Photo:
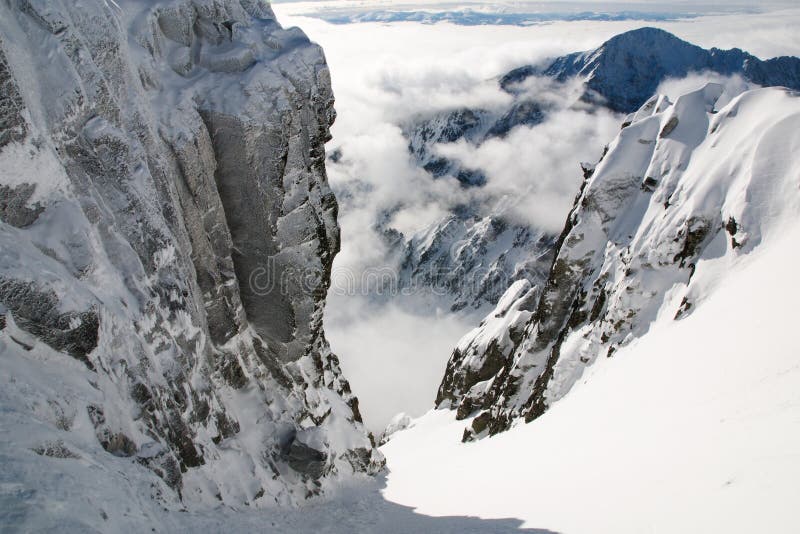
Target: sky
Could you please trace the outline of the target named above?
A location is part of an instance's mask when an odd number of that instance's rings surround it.
[[[503,9],[526,10],[542,10],[553,6],[599,6],[606,9],[618,6],[630,6],[663,9],[697,9],[697,6],[719,9],[723,9],[727,6],[741,6],[771,9],[796,5],[790,0],[732,0],[724,2],[709,0],[699,2],[692,0],[616,0],[612,2],[597,0],[550,0],[542,1],[520,0],[496,0],[489,2],[470,0],[425,0],[421,1],[397,0],[271,0],[271,4],[295,4],[313,6],[341,6],[365,8],[385,7],[395,9],[451,9],[465,6],[495,11]]]
[[[401,127],[416,118],[449,108],[502,106],[510,97],[497,89],[496,77],[515,67],[566,53],[594,48],[613,35],[642,26],[658,26],[702,47],[741,48],[763,58],[781,55],[800,55],[800,9],[775,8],[776,2],[748,4],[748,9],[704,8],[693,3],[625,2],[625,8],[702,14],[673,20],[553,21],[531,25],[398,22],[328,23],[319,16],[332,8],[349,15],[379,10],[461,9],[463,5],[486,12],[508,12],[509,2],[482,3],[342,1],[332,2],[275,2],[273,8],[283,26],[298,26],[323,47],[330,67],[338,115],[327,150],[342,150],[341,162],[328,164],[329,179],[339,199],[343,246],[334,264],[334,288],[329,296],[325,319],[326,333],[357,396],[368,428],[377,434],[398,411],[418,416],[431,407],[447,361],[459,338],[476,326],[479,316],[451,314],[447,309],[411,296],[379,300],[336,288],[337,273],[356,277],[370,269],[391,266],[389,249],[372,227],[389,210],[395,227],[408,236],[437,221],[454,205],[479,194],[484,199],[512,198],[519,207],[515,215],[530,224],[558,232],[581,182],[580,161],[596,161],[618,130],[622,117],[605,112],[591,114],[574,108],[575,87],[531,87],[538,94],[550,94],[556,110],[545,124],[513,131],[505,140],[486,143],[477,149],[462,143],[440,147],[443,154],[484,170],[489,180],[481,192],[466,192],[453,180],[434,180],[411,162]],[[673,96],[702,84],[708,76],[696,76],[692,79],[665,83],[662,90]],[[575,10],[619,10],[619,4],[558,2]],[[517,11],[529,10],[530,2],[513,2]],[[552,4],[536,3],[548,12]]]

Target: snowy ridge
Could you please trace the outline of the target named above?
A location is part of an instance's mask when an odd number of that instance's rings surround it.
[[[585,183],[557,246],[557,253],[537,307],[509,354],[498,362],[495,353],[465,355],[456,349],[439,393],[440,405],[455,408],[467,397],[469,408],[458,411],[459,418],[475,417],[463,437],[468,440],[506,430],[520,418],[530,422],[566,394],[598,356],[612,356],[618,348],[647,333],[655,319],[666,314],[677,319],[691,313],[713,289],[712,280],[721,273],[699,268],[705,262],[720,257],[733,264],[746,257],[788,221],[794,223],[800,199],[797,189],[798,164],[789,156],[799,147],[800,100],[794,93],[780,88],[749,91],[728,102],[721,86],[712,84],[680,97],[673,105],[657,95],[631,118]],[[453,380],[465,365],[472,369],[470,381]],[[474,369],[498,369],[490,378]],[[477,346],[488,346],[485,339],[474,338]],[[503,346],[502,335],[495,338]]]
[[[493,376],[499,372],[518,343],[538,300],[538,287],[533,286],[526,280],[517,280],[504,294],[493,311],[476,328],[465,335],[459,342],[449,362],[435,402],[438,408],[447,408],[457,406],[458,417],[462,419],[472,414],[491,385]]]
[[[558,58],[543,66],[529,65],[512,70],[500,79],[501,88],[514,92],[516,86],[531,76],[549,76],[561,81],[574,77],[582,79],[586,86],[585,100],[607,106],[614,111],[628,113],[634,111],[653,95],[661,82],[668,78],[682,78],[692,72],[710,71],[725,75],[740,74],[744,79],[761,86],[784,86],[800,90],[800,57],[779,57],[764,61],[739,49],[723,50],[714,48],[707,50],[684,41],[661,29],[646,27],[623,33],[612,38],[595,50],[574,53]]]
[[[497,302],[510,283],[521,279],[539,286],[545,281],[552,256],[554,237],[545,232],[533,230],[529,225],[510,222],[501,214],[482,217],[467,217],[452,215],[408,238],[401,249],[399,283],[402,288],[412,288],[419,294],[430,293],[433,297],[445,299],[452,311],[478,312],[483,313],[490,303]]]
[[[89,1],[79,3],[26,0],[0,6],[0,222],[0,403],[3,509],[30,529],[141,531],[143,524],[120,508],[96,509],[81,496],[107,492],[120,502],[141,501],[136,512],[295,503],[325,490],[333,479],[380,470],[383,461],[361,424],[357,403],[322,332],[322,309],[339,240],[336,203],[325,176],[324,147],[335,115],[328,71],[321,50],[296,29],[282,30],[267,4],[247,0]]]

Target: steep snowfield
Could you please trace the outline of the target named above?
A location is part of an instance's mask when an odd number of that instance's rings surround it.
[[[413,422],[410,429],[396,433],[383,448],[390,471],[385,497],[427,515],[468,514],[484,518],[515,517],[525,519],[525,527],[546,528],[563,533],[798,532],[800,521],[796,506],[800,498],[800,347],[796,334],[800,289],[796,283],[800,226],[796,221],[776,228],[769,242],[737,262],[725,256],[698,262],[696,276],[703,276],[706,298],[691,315],[677,322],[672,319],[679,304],[673,296],[661,307],[659,319],[647,335],[590,368],[577,386],[538,420],[475,443],[460,443],[463,426],[449,410],[435,410]],[[779,151],[773,154],[776,162],[789,156]]]
[[[636,114],[631,116],[585,183],[564,228],[546,285],[522,335],[497,337],[498,350],[453,354],[438,397],[464,418],[481,411],[464,434],[465,441],[504,431],[520,419],[532,421],[558,402],[594,363],[649,332],[666,308],[670,317],[679,318],[689,316],[713,289],[722,274],[698,267],[701,262],[721,257],[733,265],[755,251],[789,221],[796,221],[800,197],[797,181],[800,168],[794,156],[800,147],[800,97],[783,88],[758,89],[730,98],[720,85],[710,84],[678,97],[673,105],[663,97],[654,97]],[[475,372],[461,373],[461,362]],[[486,341],[472,346],[492,348]]]

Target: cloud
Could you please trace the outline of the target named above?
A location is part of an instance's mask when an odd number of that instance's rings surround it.
[[[384,121],[372,125],[367,132],[350,135],[340,140],[343,155],[339,163],[328,163],[329,178],[340,202],[340,222],[343,238],[342,250],[336,261],[337,267],[357,271],[372,266],[385,264],[388,251],[385,243],[376,229],[376,223],[390,217],[402,231],[414,231],[413,220],[420,224],[428,224],[445,214],[449,207],[465,200],[465,193],[454,179],[432,180],[430,176],[412,162],[407,149],[408,143],[398,126]]]
[[[489,205],[496,213],[498,200],[502,201],[504,212],[518,221],[555,234],[560,232],[582,179],[579,163],[598,161],[604,147],[619,131],[621,117],[605,110],[591,110],[577,104],[582,89],[580,83],[559,84],[548,79],[530,78],[522,89],[532,98],[543,104],[548,111],[545,121],[532,127],[517,127],[504,138],[489,139],[478,147],[462,142],[436,146],[440,155],[460,161],[465,167],[483,170],[488,182],[480,193],[496,201]]]
[[[579,95],[578,88],[529,81],[526,88],[551,110],[549,122],[535,127],[514,129],[502,140],[492,140],[477,148],[470,145],[442,146],[443,152],[471,167],[485,169],[488,180],[484,188],[465,189],[453,178],[434,179],[412,161],[400,125],[427,114],[458,107],[496,109],[509,106],[512,97],[500,90],[495,77],[514,65],[515,47],[500,39],[492,50],[471,44],[458,50],[460,36],[444,56],[419,49],[416,56],[395,57],[390,41],[377,58],[351,70],[337,69],[335,57],[328,51],[334,81],[346,79],[335,86],[339,116],[330,148],[340,149],[342,158],[328,164],[329,179],[339,198],[343,245],[334,265],[334,285],[356,289],[355,294],[330,294],[325,320],[327,335],[361,404],[367,426],[377,432],[400,410],[418,416],[431,407],[449,355],[459,338],[477,324],[477,317],[457,316],[434,309],[431,301],[411,296],[380,300],[363,295],[363,273],[380,268],[398,269],[399,256],[376,229],[378,220],[410,237],[445,216],[458,204],[481,205],[486,214],[502,206],[510,216],[556,233],[560,231],[581,179],[579,161],[598,159],[605,144],[619,127],[619,119],[602,112],[594,114],[572,106]],[[411,27],[403,41],[414,40],[419,29]],[[527,57],[545,55],[546,46]],[[349,65],[351,55],[341,60]],[[488,59],[476,63],[475,56]]]
[[[517,218],[554,232],[560,230],[581,178],[579,161],[595,161],[619,130],[619,120],[607,112],[591,113],[574,105],[577,88],[530,79],[527,90],[550,107],[549,121],[531,128],[519,127],[501,140],[490,141],[477,148],[463,143],[439,147],[442,153],[484,170],[488,180],[485,188],[462,189],[455,179],[433,179],[411,162],[400,125],[416,116],[459,107],[495,109],[508,104],[510,96],[498,90],[495,78],[515,67],[579,50],[590,50],[618,33],[646,25],[659,26],[703,47],[740,47],[763,58],[800,52],[800,34],[795,31],[800,11],[767,12],[751,16],[714,16],[674,22],[556,22],[533,27],[403,23],[335,25],[295,14],[343,4],[339,1],[273,5],[284,26],[297,25],[324,48],[331,71],[338,114],[328,150],[341,149],[342,159],[328,165],[329,179],[339,199],[343,243],[333,269],[356,280],[368,269],[391,267],[397,256],[375,228],[380,220],[407,234],[420,230],[458,204],[480,200],[486,210],[502,209]],[[475,325],[475,317],[457,317],[415,297],[375,300],[350,290],[330,293],[325,320],[327,334],[358,397],[368,427],[377,432],[399,410],[419,416],[431,407],[447,361],[457,340]],[[696,79],[666,82],[661,89],[671,95],[687,84],[701,83]],[[371,2],[349,2],[360,7]]]
[[[329,298],[325,322],[328,338],[341,360],[342,369],[360,400],[360,408],[367,428],[376,433],[381,432],[396,413],[403,412],[418,416],[431,409],[444,372],[447,359],[460,338],[474,326],[473,320],[440,311],[426,310],[422,313],[414,313],[394,303],[376,304],[356,297],[333,294]]]

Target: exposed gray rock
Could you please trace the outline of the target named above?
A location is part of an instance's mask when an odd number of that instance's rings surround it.
[[[325,175],[324,148],[335,116],[329,73],[321,50],[298,29],[282,30],[267,3],[231,0],[171,0],[164,2],[81,2],[26,0],[0,6],[0,145],[2,202],[0,206],[0,305],[14,321],[5,331],[33,353],[53,351],[69,354],[87,364],[81,371],[63,358],[64,369],[103,395],[61,399],[89,417],[98,442],[109,453],[132,458],[154,472],[185,501],[203,504],[209,495],[233,506],[251,502],[260,487],[263,503],[295,501],[354,471],[374,473],[384,465],[360,421],[357,403],[324,336],[321,317],[333,259],[339,248],[336,202]],[[319,438],[314,453],[296,447],[291,460],[282,456],[287,440],[311,429]],[[246,466],[233,485],[224,482],[231,449]],[[324,456],[324,470],[314,465],[316,453]]]
[[[51,442],[47,442],[33,449],[34,452],[42,456],[65,459],[77,459],[82,458],[78,454],[72,451],[65,445],[63,441],[53,441]]]
[[[24,105],[17,85],[12,75],[4,52],[2,39],[0,37],[0,148],[11,142],[23,139],[27,132],[25,121],[22,116]]]
[[[85,363],[90,369],[94,369],[94,365],[87,356],[97,347],[98,341],[99,319],[97,312],[93,311],[58,313],[58,298],[54,292],[41,292],[32,284],[0,277],[0,301],[12,314],[17,325],[50,346],[57,351],[64,352]]]
[[[285,454],[285,458],[290,467],[296,471],[307,475],[313,479],[318,479],[324,475],[327,464],[327,454],[323,451],[312,447],[302,441],[296,436],[292,440]]]
[[[33,195],[35,188],[34,184],[22,184],[16,187],[9,187],[4,185],[0,185],[0,220],[8,224],[19,228],[23,228],[34,223],[44,209],[38,202],[31,206],[27,206],[29,201]]]

